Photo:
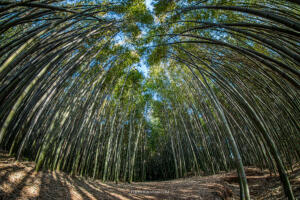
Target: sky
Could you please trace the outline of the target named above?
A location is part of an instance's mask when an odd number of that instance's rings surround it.
[[[153,11],[153,6],[150,4],[154,1],[152,0],[145,0],[146,6],[149,10]]]
[[[145,77],[145,78],[149,77],[149,69],[147,64],[147,60],[146,62],[145,58],[142,58],[140,61],[138,66],[137,69],[138,70],[141,72],[142,72]],[[152,0],[145,0],[146,7],[151,11],[153,11],[153,6],[150,4],[154,1]]]

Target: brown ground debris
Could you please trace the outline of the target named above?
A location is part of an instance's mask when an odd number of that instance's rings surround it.
[[[0,199],[7,200],[13,199],[20,200],[32,199],[59,200],[71,199],[78,200],[103,200],[108,199],[131,200],[154,199],[158,200],[169,199],[201,199],[205,200],[232,199],[239,199],[239,190],[238,179],[235,172],[225,173],[209,176],[184,178],[168,181],[146,182],[136,182],[131,184],[123,183],[116,184],[111,182],[100,182],[102,181],[70,176],[61,172],[52,172],[48,171],[38,172],[34,172],[34,163],[25,161],[17,162],[13,157],[9,157],[6,153],[0,153]],[[247,167],[246,172],[252,199],[284,199],[283,191],[278,176],[270,176],[267,170],[263,171],[256,168]],[[300,164],[295,166],[294,172],[290,172],[290,178],[296,198],[300,198]]]

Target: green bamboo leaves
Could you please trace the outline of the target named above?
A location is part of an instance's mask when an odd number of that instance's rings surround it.
[[[299,95],[300,78],[299,15],[299,4],[293,1],[185,1],[153,1],[153,12],[149,11],[143,0],[127,0],[123,1],[77,1],[73,3],[67,1],[43,2],[27,1],[23,2],[0,1],[0,146],[19,158],[24,155],[37,162],[36,169],[62,170],[71,174],[106,180],[130,182],[184,177],[190,174],[205,175],[236,169],[240,180],[240,199],[250,199],[250,191],[248,187],[244,166],[255,166],[280,175],[285,194],[290,199],[294,199],[292,188],[289,182],[287,170],[300,160]]]

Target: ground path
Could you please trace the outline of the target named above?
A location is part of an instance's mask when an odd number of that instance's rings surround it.
[[[30,162],[17,162],[11,157],[4,153],[0,153],[0,199],[8,200],[11,199],[50,199],[55,200],[64,199],[87,200],[89,199],[98,200],[112,199],[129,200],[155,199],[159,200],[166,199],[201,199],[205,200],[216,199],[238,199],[239,192],[237,178],[234,172],[202,177],[193,177],[168,181],[150,182],[138,182],[130,184],[124,183],[115,184],[111,182],[103,183],[101,181],[70,176],[64,173],[47,171],[39,172],[34,172],[34,163]],[[280,183],[278,177],[271,177],[267,171],[261,171],[255,168],[246,168],[246,171],[251,193],[252,199],[284,199]],[[291,174],[291,181],[296,197],[300,199],[300,168],[299,164]]]

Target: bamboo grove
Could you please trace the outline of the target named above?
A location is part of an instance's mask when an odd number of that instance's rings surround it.
[[[293,170],[293,165],[300,161],[300,104],[299,99],[300,71],[300,5],[298,1],[267,1],[245,0],[228,1],[218,0],[194,1],[190,0],[170,1],[152,1],[153,10],[149,10],[143,0],[105,1],[41,1],[28,0],[24,1],[0,1],[0,146],[19,159],[23,157],[36,161],[36,170],[46,169],[62,171],[75,175],[113,181],[129,181],[162,180],[184,177],[191,173],[198,175],[208,175],[236,169],[240,180],[240,199],[251,199],[243,166],[254,166],[264,169],[269,169],[271,174],[279,174],[285,194],[290,199],[294,199],[287,170]],[[140,69],[140,64],[146,62],[149,69],[147,77]]]

